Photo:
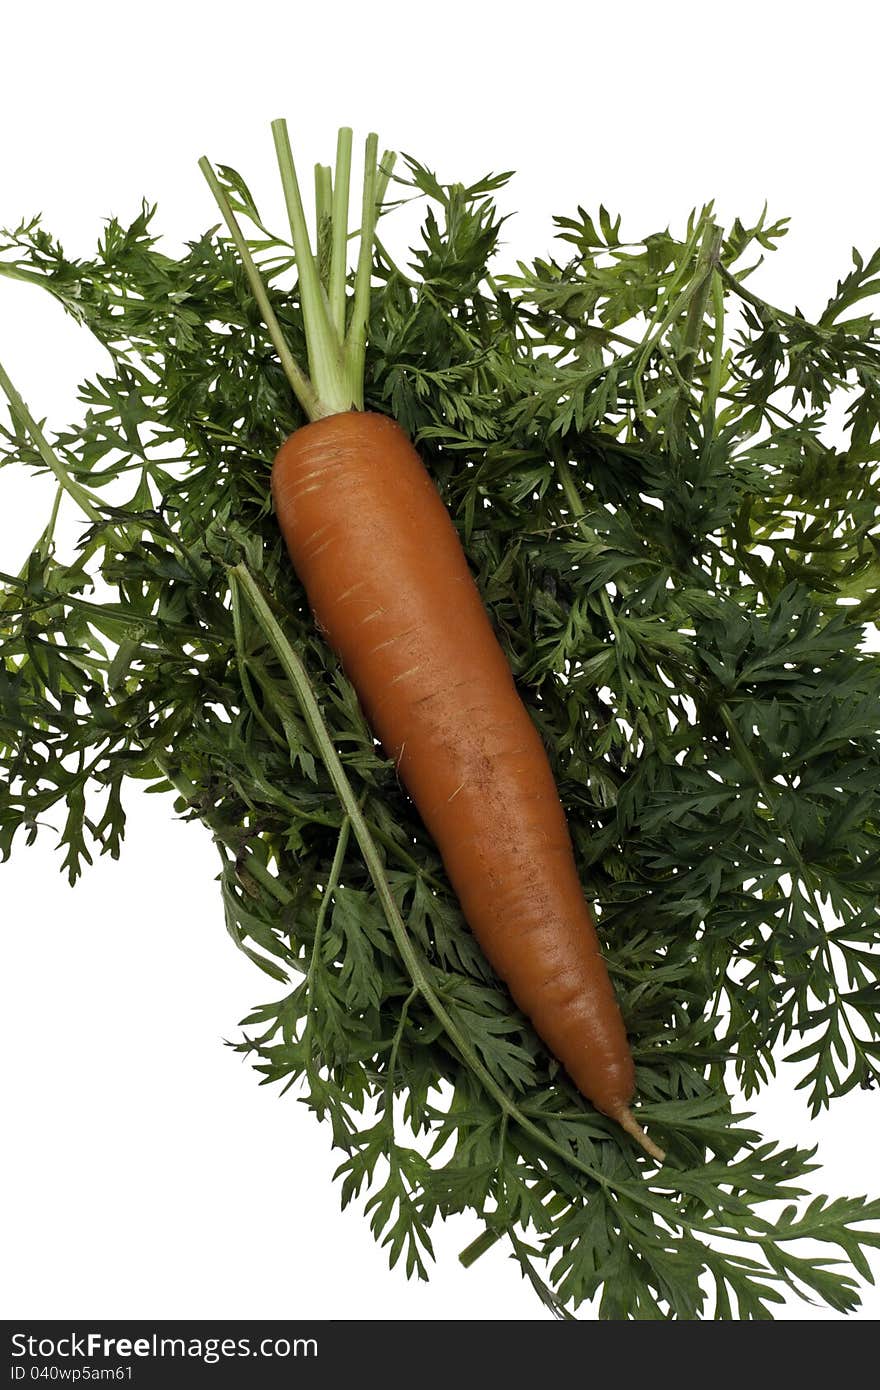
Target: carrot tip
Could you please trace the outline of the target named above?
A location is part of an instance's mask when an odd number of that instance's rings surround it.
[[[629,1108],[624,1108],[613,1117],[630,1136],[651,1156],[661,1163],[665,1162],[666,1155],[664,1150],[655,1145],[637,1121]]]

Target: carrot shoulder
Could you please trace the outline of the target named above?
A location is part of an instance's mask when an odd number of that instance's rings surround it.
[[[407,436],[392,420],[361,409],[365,324],[363,287],[369,275],[377,178],[368,143],[361,249],[351,320],[344,335],[344,281],[332,261],[326,291],[316,279],[285,129],[275,133],[297,254],[309,345],[311,374],[287,375],[312,422],[295,432],[278,452],[272,472],[272,492],[279,525],[319,626],[341,660],[374,729],[436,843],[466,919],[490,962],[584,1096],[618,1122],[656,1158],[663,1158],[630,1112],[635,1073],[622,1019],[578,877],[569,831],[542,741],[520,698],[443,502]],[[339,159],[332,207],[341,207]]]

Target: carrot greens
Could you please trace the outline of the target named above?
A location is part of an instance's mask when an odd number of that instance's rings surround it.
[[[317,232],[310,242],[284,123],[274,133],[292,235],[271,232],[237,172],[202,163],[224,218],[174,256],[162,248],[154,207],[107,225],[93,258],[74,258],[34,219],[0,236],[0,274],[46,288],[107,350],[106,368],[81,385],[82,417],[67,429],[45,430],[0,368],[9,414],[0,431],[0,464],[55,475],[56,505],[21,570],[0,575],[0,854],[54,829],[71,883],[98,854],[120,855],[129,782],[171,795],[178,815],[205,826],[220,854],[222,908],[231,938],[272,981],[270,1001],[249,1011],[238,1046],[266,1083],[290,1087],[329,1127],[344,1204],[359,1199],[391,1262],[426,1277],[435,1221],[467,1212],[465,1265],[501,1240],[549,1310],[566,1318],[591,1299],[606,1318],[767,1318],[787,1288],[843,1311],[855,1308],[879,1241],[880,1202],[814,1195],[815,1150],[783,1147],[752,1130],[740,1106],[780,1069],[814,1112],[879,1079],[880,659],[863,640],[880,607],[876,490],[880,451],[880,255],[858,256],[815,319],[762,298],[760,260],[785,234],[767,215],[723,229],[706,206],[683,229],[630,240],[606,209],[557,218],[553,252],[513,266],[498,245],[505,175],[448,185],[411,157],[398,174],[368,141],[360,249],[349,270],[351,135],[341,131],[334,168],[316,169]],[[496,980],[461,917],[436,853],[307,609],[270,510],[268,474],[280,441],[306,419],[356,405],[391,415],[414,437],[456,523],[497,631],[550,756],[635,1054],[642,1114],[669,1153],[660,1169],[578,1096]],[[374,232],[379,211],[400,197],[424,199],[423,228],[408,255]],[[79,543],[68,552],[54,537],[59,508],[81,516]]]

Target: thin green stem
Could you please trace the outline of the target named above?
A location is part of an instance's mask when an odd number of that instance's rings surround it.
[[[185,640],[196,640],[213,643],[225,647],[226,643],[223,637],[173,622],[169,619],[161,619],[154,615],[139,613],[136,620],[137,626],[150,630],[161,630]],[[87,614],[93,614],[111,622],[118,622],[123,629],[132,628],[132,615],[130,610],[120,605],[94,603],[67,592],[64,596],[65,605]],[[31,613],[36,613],[58,601],[55,595],[41,602],[28,602],[28,608]],[[21,576],[15,577],[0,570],[0,581],[19,587],[23,583]],[[82,568],[78,561],[76,569]]]
[[[328,295],[331,321],[340,342],[344,341],[346,310],[347,252],[352,146],[352,129],[344,126],[338,131],[333,196],[331,242],[331,259]]]
[[[46,288],[46,277],[42,274],[23,269],[17,263],[0,260],[0,275],[25,283]]]
[[[267,735],[276,745],[286,748],[287,744],[282,735],[274,728],[258,705],[248,669],[247,655],[245,650],[243,616],[241,610],[240,593],[234,584],[231,588],[231,602],[235,643],[237,668],[244,695],[254,717]]]
[[[377,215],[377,166],[378,136],[371,132],[367,137],[365,146],[362,211],[358,265],[356,273],[351,317],[345,343],[345,361],[347,378],[352,399],[358,409],[363,409],[363,381],[367,328],[369,315],[373,252]]]
[[[651,354],[670,328],[700,292],[713,267],[699,255],[690,279],[683,290],[672,299],[673,292],[682,278],[690,256],[695,251],[706,230],[706,220],[705,216],[697,225],[688,243],[679,268],[669,286],[661,304],[669,305],[664,314],[659,306],[652,320],[652,329],[638,354],[634,367],[633,384],[639,410],[643,412],[646,407],[642,377]]]
[[[384,205],[385,196],[396,159],[396,153],[389,150],[384,153],[379,165],[376,196],[377,218],[385,214],[388,210]],[[377,254],[403,283],[413,288],[421,287],[416,280],[406,275],[398,266],[376,233],[373,238]]]
[[[393,1039],[389,1057],[384,1090],[385,1106],[385,1117],[393,1135],[393,1117],[394,1077],[396,1070],[400,1046],[408,1018],[410,1008],[420,992],[415,985],[405,1000],[403,1004]]]
[[[718,266],[720,275],[729,288],[740,298],[754,307],[767,313],[772,317],[790,323],[805,323],[804,319],[793,315],[770,304],[745,286],[742,280],[735,276],[723,263]]]
[[[50,553],[61,502],[66,490],[60,482],[57,487],[49,520],[39,538],[31,548],[25,561],[17,576],[8,576],[0,571],[0,580],[11,587],[0,598],[0,607],[7,613],[19,612],[24,610],[14,608],[12,599],[17,590],[26,586],[27,576],[31,556],[35,553],[45,557]],[[28,607],[32,612],[37,608],[50,605],[32,605],[29,602]]]
[[[287,890],[252,851],[248,850],[246,867],[251,876],[275,898],[284,908],[294,901],[294,895]],[[234,846],[228,846],[234,850]]]
[[[314,168],[315,182],[315,199],[316,217],[318,222],[327,221],[332,217],[333,199],[333,191],[332,170],[330,166],[316,163]]]
[[[721,277],[716,266],[713,270],[711,278],[711,293],[713,310],[714,330],[712,357],[703,411],[706,419],[714,423],[719,395],[721,394],[725,362],[724,337],[724,289]]]
[[[697,360],[701,335],[712,282],[719,262],[724,230],[709,220],[704,230],[695,275],[697,285],[688,309],[683,337],[682,375],[689,383],[693,376]]]
[[[309,988],[307,1018],[307,1026],[311,1021],[315,1005],[314,995],[311,986],[318,968],[323,940],[324,925],[329,907],[340,878],[349,840],[351,823],[347,815],[342,818],[336,846],[329,874],[323,892],[316,919],[315,932],[307,974],[307,981]],[[311,1048],[307,1055],[307,1065],[311,1071],[313,1065]]]
[[[332,171],[328,165],[315,164],[316,252],[319,276],[322,286],[326,290],[329,280],[331,257],[333,193],[332,188]]]
[[[686,277],[691,258],[697,250],[704,223],[708,210],[704,209],[700,218],[694,226],[683,248],[681,257],[677,266],[659,300],[648,324],[648,337],[649,341],[658,335],[662,336],[662,328],[658,329],[659,325],[678,313],[678,295],[679,287]],[[667,307],[673,305],[672,311]]]
[[[341,876],[342,867],[349,842],[351,824],[348,816],[343,816],[330,870],[318,910],[309,975],[312,974],[319,957],[324,924],[330,903]]]
[[[486,1227],[479,1236],[475,1239],[464,1249],[460,1253],[458,1257],[459,1261],[465,1268],[469,1268],[490,1249],[495,1246],[502,1237],[502,1233],[490,1227]]]
[[[806,335],[806,341],[834,339],[847,325],[841,324],[828,329],[820,324],[811,324],[799,313],[791,313],[770,304],[748,289],[741,280],[734,276],[723,263],[719,263],[718,271],[727,286],[739,297],[752,305],[771,320],[775,326],[783,325]],[[875,367],[874,359],[865,355],[859,348],[856,340],[849,338],[849,344],[853,366],[862,361],[873,371]],[[848,390],[846,374],[829,371],[827,381]]]
[[[249,247],[227,196],[209,160],[204,156],[198,163],[220,210],[242,263],[252,292],[259,308],[270,337],[288,381],[300,405],[310,420],[315,420],[325,414],[315,388],[294,358],[271,304],[267,290],[251,254]]]
[[[375,204],[377,217],[381,215],[389,181],[392,175],[396,159],[396,152],[387,149],[383,154],[378,167],[375,197]]]
[[[59,482],[55,495],[48,523],[36,548],[47,553],[52,544],[60,508],[60,504],[65,491],[64,486]]]
[[[102,520],[100,511],[101,499],[73,478],[53,448],[4,369],[0,363],[0,386],[7,398],[13,418],[30,436],[42,460],[56,478],[60,487],[72,497],[92,523],[96,523]],[[57,515],[57,497],[53,515]]]
[[[601,544],[595,531],[586,524],[583,502],[578,491],[573,477],[570,463],[563,456],[561,450],[554,447],[553,451],[557,477],[561,485],[570,514],[570,520],[576,524],[584,539],[593,544]]]
[[[682,390],[673,415],[673,430],[677,433],[683,430],[690,406],[689,389],[697,365],[704,322],[713,280],[717,279],[717,271],[723,239],[723,229],[709,219],[704,228],[694,278],[694,291],[690,300],[685,321],[680,359],[680,383]]]

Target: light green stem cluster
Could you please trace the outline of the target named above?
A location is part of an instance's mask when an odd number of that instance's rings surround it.
[[[294,394],[310,420],[364,407],[364,366],[370,303],[371,272],[377,221],[395,160],[389,151],[378,161],[378,136],[369,133],[365,145],[363,190],[358,259],[352,295],[348,296],[349,207],[352,153],[352,130],[346,127],[338,132],[335,169],[320,164],[315,167],[316,236],[313,250],[285,119],[271,123],[299,280],[299,290],[306,340],[308,371],[294,359],[228,195],[207,157],[199,162],[238,252],[253,293]]]

